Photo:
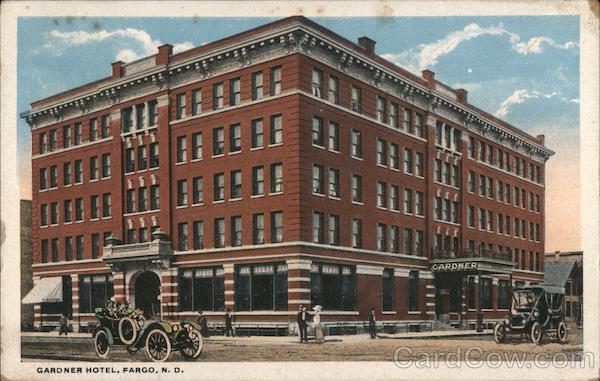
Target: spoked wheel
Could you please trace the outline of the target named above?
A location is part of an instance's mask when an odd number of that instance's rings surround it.
[[[541,340],[542,334],[541,327],[540,323],[536,321],[532,325],[530,329],[530,338],[531,342],[535,344],[539,344]]]
[[[171,352],[171,344],[169,339],[167,335],[163,330],[159,329],[153,329],[148,335],[146,339],[146,350],[149,356],[153,361],[158,362],[162,362],[167,360]]]
[[[104,330],[99,330],[94,337],[94,343],[95,351],[98,356],[102,358],[107,358],[110,350],[110,347],[108,337]]]
[[[566,342],[567,336],[567,327],[565,323],[561,320],[558,325],[557,330],[557,338],[561,344]]]
[[[496,343],[500,344],[505,342],[506,336],[506,328],[504,324],[505,323],[498,323],[494,328],[494,339]]]
[[[134,343],[137,337],[137,324],[132,318],[128,317],[123,317],[119,322],[118,328],[120,340],[126,345],[130,345]]]
[[[192,360],[197,359],[200,355],[202,351],[203,347],[203,340],[201,335],[199,331],[194,328],[188,331],[188,336],[186,340],[183,344],[185,346],[180,349],[180,352],[186,360]]]

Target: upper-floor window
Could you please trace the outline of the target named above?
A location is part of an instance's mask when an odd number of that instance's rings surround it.
[[[64,126],[63,129],[63,146],[64,148],[68,148],[71,146],[72,140],[71,131],[71,127],[69,126]]]
[[[423,137],[422,119],[422,115],[418,114],[415,113],[414,116],[414,133],[416,136]]]
[[[192,91],[192,115],[199,115],[202,111],[202,94],[201,89],[196,89]]]
[[[177,94],[176,99],[176,119],[180,119],[185,118],[186,114],[186,94],[184,93],[180,93],[182,94]]]
[[[225,154],[224,153],[224,129],[223,127],[213,128],[213,156]]]
[[[106,178],[111,176],[111,171],[110,154],[107,153],[102,155],[102,178]]]
[[[148,208],[148,194],[147,187],[142,187],[138,188],[138,212],[143,212],[147,210]]]
[[[254,214],[253,217],[253,244],[255,245],[260,244],[264,244],[264,214],[260,213],[261,214]]]
[[[379,165],[386,166],[387,164],[387,143],[386,141],[381,139],[377,139],[377,164]]]
[[[51,225],[55,225],[58,224],[58,203],[56,202],[52,202],[50,205],[50,223]]]
[[[242,244],[242,220],[241,216],[235,216],[231,218],[231,246],[235,247],[236,246],[241,246]]]
[[[397,129],[399,127],[398,118],[398,105],[395,103],[391,103],[390,106],[389,118],[390,118],[389,122],[391,126],[392,127]]]
[[[338,124],[330,121],[329,124],[329,130],[328,128],[329,136],[329,149],[338,153],[340,149],[339,144],[339,128]]]
[[[404,108],[403,111],[403,130],[407,132],[412,133],[411,118],[411,110]]]
[[[315,116],[313,116],[312,121],[312,144],[317,146],[324,147],[323,126],[323,119],[319,117]]]
[[[238,105],[241,101],[241,91],[240,78],[230,79],[230,101],[229,105],[231,106]]]
[[[241,125],[238,123],[230,126],[230,131],[229,135],[230,139],[230,152],[237,152],[241,151]]]
[[[315,164],[313,166],[313,182],[312,180],[313,186],[312,191],[316,194],[324,194],[324,171],[323,166]]]
[[[148,125],[150,126],[154,126],[157,124],[158,118],[158,102],[155,100],[148,102]]]
[[[150,190],[150,209],[153,210],[158,210],[160,207],[160,191],[159,186],[160,185],[156,184],[155,185],[151,185]]]
[[[49,151],[52,152],[56,150],[57,138],[56,133],[56,129],[54,129],[49,131]]]
[[[147,169],[147,149],[145,145],[139,145],[137,149],[138,170],[143,170]]]
[[[270,69],[270,95],[277,95],[281,93],[282,89],[281,67],[279,65],[278,67],[274,67]]]
[[[351,244],[353,248],[362,248],[362,220],[358,219],[354,219],[352,220],[351,231]]]
[[[261,72],[257,72],[252,74],[252,99],[254,100],[261,99],[263,96],[263,75],[262,70]]]
[[[360,113],[361,111],[361,90],[358,86],[352,85],[351,90],[351,109],[356,112]]]
[[[177,156],[176,160],[178,163],[185,162],[187,159],[187,151],[186,136],[180,136],[178,137],[177,138]]]
[[[339,225],[340,217],[336,215],[329,215],[328,230],[328,243],[331,245],[339,245]]]
[[[313,212],[312,225],[312,242],[317,243],[323,243],[324,223],[324,217],[323,213],[317,212]]]
[[[159,166],[159,147],[158,142],[155,142],[150,144],[149,148],[150,162],[150,168],[155,168]]]
[[[338,169],[330,168],[329,171],[329,195],[330,197],[339,198],[340,196],[340,190],[339,171]]]
[[[404,151],[404,173],[409,174],[413,174],[413,153],[411,149],[405,148]]]
[[[98,131],[97,120],[98,119],[94,118],[89,121],[89,141],[91,142],[96,140],[98,136]]]
[[[75,183],[79,183],[83,182],[83,164],[81,159],[77,159],[79,160],[75,160],[74,165],[75,179]]]
[[[127,189],[126,194],[126,213],[131,213],[135,212],[135,189]]]
[[[84,209],[83,198],[76,198],[75,203],[75,219],[78,221],[82,221],[84,217]]]
[[[271,165],[271,193],[276,193],[283,192],[283,180],[282,163],[275,163]]]
[[[110,117],[107,113],[107,115],[102,115],[101,120],[101,137],[104,138],[108,138],[110,135]]]
[[[362,187],[362,176],[357,175],[353,174],[352,177],[351,181],[352,193],[352,201],[361,203],[363,202]]]
[[[390,167],[393,169],[399,169],[399,147],[396,143],[391,143],[390,146]]]
[[[335,77],[329,74],[328,79],[328,100],[333,103],[335,104],[339,104],[339,83],[338,78]]]
[[[197,160],[202,159],[203,155],[203,146],[202,133],[193,133],[192,136],[192,160]]]
[[[260,167],[254,167],[252,170],[252,196],[256,196],[264,194],[264,170],[262,166],[258,166]]]
[[[187,223],[185,222],[180,222],[182,223],[178,223],[178,250],[182,251],[184,250],[188,250],[188,234]]]
[[[214,220],[214,247],[217,248],[221,248],[225,246],[225,222],[224,218],[218,218]]]
[[[377,183],[377,206],[381,208],[387,208],[387,183],[379,181]]]
[[[47,134],[43,132],[44,133],[40,133],[39,137],[40,153],[41,154],[43,154],[47,152],[48,150],[48,136]]]
[[[50,188],[56,188],[58,183],[58,177],[57,166],[51,166],[50,169]]]
[[[178,194],[177,202],[177,206],[183,206],[187,205],[187,179],[177,180],[177,196]]]
[[[322,97],[323,95],[323,72],[320,70],[313,68],[312,73],[312,94],[318,97]]]
[[[271,212],[271,243],[278,243],[283,242],[283,212],[279,211]]]
[[[132,107],[128,107],[121,110],[121,129],[122,133],[129,133],[133,125]]]
[[[270,144],[278,144],[282,143],[282,124],[281,115],[280,114],[271,116],[270,121]]]
[[[77,145],[81,144],[82,142],[82,127],[80,122],[76,122],[74,126],[74,144]]]
[[[241,170],[234,170],[236,171],[231,171],[230,176],[231,195],[230,196],[231,199],[238,199],[242,197],[242,175]]]
[[[358,158],[362,158],[362,135],[360,131],[353,129],[351,133],[351,153],[353,157]]]
[[[193,178],[192,200],[193,204],[199,204],[203,202],[203,178],[202,176],[198,176]]]
[[[222,173],[218,173],[220,174],[215,174],[213,178],[214,182],[213,181],[214,187],[214,201],[220,201],[224,200],[225,196],[224,174]]]
[[[415,152],[415,172],[416,176],[422,177],[425,175],[424,174],[423,153],[419,152]]]
[[[252,148],[256,148],[263,147],[264,141],[263,120],[261,119],[254,119],[251,123],[252,143],[251,141]]]
[[[223,108],[224,106],[223,84],[224,83],[218,83],[213,85],[213,110],[217,110]]]
[[[377,246],[376,246],[378,251],[386,251],[387,249],[387,226],[386,224],[378,223],[376,227],[376,240]]]
[[[384,98],[377,96],[376,99],[376,117],[379,122],[384,123],[385,123],[385,118],[386,114],[385,105],[386,102]]]
[[[134,105],[134,109],[136,114],[136,129],[143,129],[146,125],[146,108],[144,103],[140,104]]]
[[[45,168],[40,168],[39,173],[39,186],[40,190],[43,190],[47,188],[47,169]]]
[[[135,171],[135,153],[133,148],[127,148],[125,152],[125,172],[127,173],[131,173]]]
[[[66,162],[63,166],[63,180],[64,185],[70,185],[72,182],[71,163],[70,162]]]
[[[111,215],[112,210],[111,209],[111,194],[109,193],[104,193],[103,196],[103,217],[110,217]]]

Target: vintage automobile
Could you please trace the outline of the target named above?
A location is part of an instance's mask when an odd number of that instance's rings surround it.
[[[111,346],[118,345],[125,346],[128,351],[132,353],[144,348],[152,361],[166,361],[169,357],[172,350],[178,350],[186,360],[196,360],[200,355],[203,348],[203,340],[198,323],[193,321],[177,321],[145,320],[141,311],[135,310],[127,312],[105,308],[96,308],[95,313],[99,324],[94,331],[93,335],[96,354],[102,358],[107,358],[110,351]]]
[[[504,343],[509,334],[518,334],[525,335],[532,343],[539,344],[543,335],[553,335],[561,343],[565,343],[567,338],[567,327],[564,320],[564,314],[562,310],[562,306],[564,297],[564,289],[561,287],[541,285],[536,285],[523,288],[518,288],[513,290],[513,298],[512,307],[509,315],[504,321],[497,324],[494,328],[494,340],[498,343]]]

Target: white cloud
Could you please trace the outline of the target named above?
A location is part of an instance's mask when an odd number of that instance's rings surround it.
[[[417,47],[398,53],[389,53],[381,55],[386,59],[417,73],[424,69],[432,67],[439,62],[439,58],[449,54],[455,50],[459,45],[470,40],[483,36],[508,36],[513,50],[522,55],[533,54],[541,54],[544,44],[559,49],[569,49],[579,45],[575,42],[570,41],[563,44],[556,43],[553,39],[543,36],[534,37],[525,42],[521,41],[521,37],[516,33],[508,31],[501,23],[495,26],[482,27],[475,23],[472,23],[467,25],[461,30],[451,32],[445,37],[437,41],[427,44],[421,44]]]
[[[526,89],[520,89],[515,91],[507,98],[502,102],[499,108],[496,112],[496,116],[502,117],[508,114],[511,106],[514,105],[523,103],[529,99],[543,98],[548,99],[554,98],[558,96],[557,92],[547,93],[542,93],[538,91],[530,91]],[[576,98],[572,99],[561,97],[559,101],[566,103],[579,103],[579,99]]]
[[[161,41],[157,39],[153,39],[151,35],[143,30],[131,28],[108,31],[104,30],[92,32],[83,31],[61,32],[55,29],[44,35],[46,42],[43,46],[47,49],[59,49],[72,46],[81,46],[101,42],[106,40],[119,38],[123,40],[133,42],[136,46],[121,49],[117,53],[115,59],[127,62],[138,59],[145,56],[156,54],[158,46],[162,45]],[[185,41],[174,45],[174,53],[176,53],[193,48],[194,46],[191,42]]]

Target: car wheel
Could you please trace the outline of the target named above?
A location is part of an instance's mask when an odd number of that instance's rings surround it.
[[[132,318],[128,317],[123,317],[119,322],[118,328],[119,336],[120,340],[126,345],[130,345],[134,343],[137,337],[137,324]]]
[[[542,334],[541,326],[539,322],[535,321],[531,326],[530,331],[530,338],[531,342],[535,344],[539,344],[541,340]]]
[[[185,346],[181,348],[180,352],[185,359],[188,360],[197,359],[200,355],[202,351],[203,347],[203,341],[202,336],[199,331],[192,327],[187,334],[187,338],[183,344]]]
[[[149,356],[153,361],[158,362],[166,361],[171,353],[171,343],[169,338],[163,330],[159,329],[153,329],[146,338],[146,350]]]
[[[498,323],[494,328],[494,339],[496,343],[500,344],[505,342],[506,336],[506,328],[504,324],[505,323]]]
[[[559,341],[561,344],[566,342],[567,336],[567,327],[565,323],[561,320],[558,325],[557,330],[557,337]]]
[[[95,351],[98,356],[102,358],[107,358],[110,350],[110,346],[107,333],[103,330],[99,330],[94,337],[94,343]]]

